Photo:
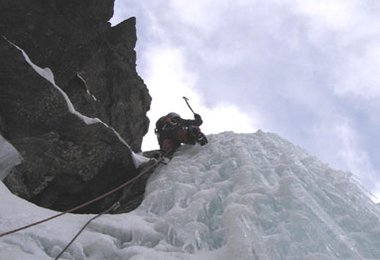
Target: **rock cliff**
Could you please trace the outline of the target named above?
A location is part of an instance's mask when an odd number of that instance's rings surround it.
[[[136,41],[135,19],[131,18],[114,27],[107,21],[112,17],[114,0],[53,0],[49,1],[35,0],[31,2],[27,0],[2,0],[0,6],[0,42],[0,132],[19,152],[23,158],[22,163],[12,169],[5,182],[11,191],[39,205],[58,210],[65,210],[104,192],[134,176],[137,171],[133,163],[131,153],[140,151],[142,139],[148,130],[149,122],[146,113],[150,107],[151,97],[143,81],[136,72],[136,55],[134,49]],[[33,62],[40,67],[49,67],[54,74],[56,84],[67,94],[77,111],[89,117],[96,117],[105,123],[87,124],[77,116],[71,113],[63,96],[49,81],[37,74],[26,61],[21,52],[10,41],[25,51]],[[117,194],[87,208],[81,212],[98,212],[109,206],[121,194]],[[130,146],[126,147],[107,125],[113,127]]]

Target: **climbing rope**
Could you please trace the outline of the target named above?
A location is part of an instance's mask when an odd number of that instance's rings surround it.
[[[90,223],[94,220],[102,215],[107,213],[118,208],[120,205],[120,203],[118,202],[116,202],[108,209],[96,215],[87,221],[85,224],[77,233],[73,238],[65,247],[56,257],[54,260],[55,260],[59,259],[62,255],[76,239]]]
[[[131,179],[122,184],[115,188],[91,200],[65,211],[52,216],[41,220],[21,227],[4,233],[0,234],[0,237],[15,233],[22,230],[32,227],[59,217],[65,214],[70,213],[93,203],[101,199],[106,197],[111,194],[123,188],[129,184],[135,181],[154,167],[164,160],[166,154],[164,154],[159,157],[156,162],[147,168]]]

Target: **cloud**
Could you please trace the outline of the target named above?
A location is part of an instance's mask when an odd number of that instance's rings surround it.
[[[222,11],[230,6],[230,1],[224,0],[193,0],[190,5],[189,2],[184,1],[180,0],[171,0],[170,3],[169,8],[171,8],[172,13],[177,15],[178,21],[194,27],[201,31],[203,33],[210,32],[216,30],[220,25],[222,21],[221,11]]]
[[[138,50],[138,71],[146,82],[153,98],[152,110],[148,115],[154,123],[159,115],[174,110],[186,117],[192,116],[182,99],[185,95],[189,97],[193,106],[205,117],[203,129],[208,133],[227,130],[246,132],[253,131],[259,128],[276,133],[305,148],[310,152],[335,167],[365,176],[367,186],[379,179],[375,173],[380,167],[378,160],[380,141],[380,118],[377,112],[380,108],[378,100],[380,93],[380,26],[379,5],[376,1],[364,0],[243,0],[229,1],[225,0],[157,1],[120,0],[115,2],[119,8],[129,11],[130,16],[137,16]],[[157,144],[154,135],[150,131],[145,139],[144,143]],[[235,121],[228,126],[226,118]],[[115,10],[117,17],[120,10]]]
[[[152,102],[151,111],[147,114],[151,120],[150,130],[143,143],[143,150],[157,149],[157,141],[153,132],[155,123],[160,117],[170,112],[174,112],[178,113],[185,118],[193,118],[192,113],[184,102],[183,96],[189,98],[191,106],[196,112],[201,114],[205,123],[202,128],[206,134],[220,132],[224,131],[251,132],[255,131],[257,123],[254,123],[251,117],[247,115],[236,106],[227,103],[225,104],[217,103],[217,105],[212,107],[208,107],[203,104],[203,97],[194,91],[194,87],[197,83],[197,75],[185,67],[184,56],[181,50],[177,48],[169,48],[166,46],[156,46],[146,52],[145,56],[148,61],[145,79],[145,81],[149,88],[150,93],[153,98]]]
[[[238,106],[231,104],[221,102],[210,108],[208,108],[203,112],[205,120],[204,127],[201,128],[207,133],[219,133],[225,131],[233,131],[237,133],[252,133],[259,129],[261,119],[259,115],[253,116],[250,113],[249,115],[243,112]]]
[[[347,164],[347,168],[357,175],[364,184],[371,189],[376,189],[380,188],[380,182],[377,178],[376,172],[373,168],[369,158],[368,154],[360,145],[358,141],[358,136],[354,129],[349,126],[348,123],[342,123],[336,125],[334,129],[334,133],[341,144],[339,145],[340,149],[338,154],[342,157],[343,161]]]
[[[353,95],[360,98],[378,98],[380,94],[380,56],[380,18],[378,14],[379,9],[377,5],[368,1],[348,0],[324,0],[316,2],[311,0],[298,0],[296,9],[298,13],[305,15],[305,20],[308,25],[307,33],[310,39],[328,54],[335,58],[330,61],[331,71],[334,90],[334,94],[339,95]]]
[[[376,203],[379,203],[380,205],[380,184],[378,184],[375,190],[377,190],[377,192],[373,192],[372,195],[371,199]]]
[[[367,99],[380,98],[380,92],[380,35],[378,41],[374,45],[370,44],[361,49],[360,49],[355,52],[348,54],[341,66],[336,72],[335,93],[338,95],[354,95],[361,98]]]
[[[312,25],[316,27],[320,27],[323,26],[325,30],[331,30],[335,31],[346,30],[352,27],[356,21],[357,16],[355,11],[358,10],[357,1],[355,0],[321,0],[317,1],[309,0],[296,0],[295,3],[291,1],[291,5],[294,6],[297,11],[304,14],[308,19],[311,19]]]

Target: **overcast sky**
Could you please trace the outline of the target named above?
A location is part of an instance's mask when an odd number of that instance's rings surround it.
[[[155,121],[162,115],[172,111],[178,112],[185,118],[193,118],[182,97],[187,95],[192,106],[204,119],[203,131],[207,134],[225,131],[244,132],[254,132],[259,129],[276,133],[301,147],[336,169],[353,172],[361,181],[365,187],[380,195],[380,2],[376,0],[194,0],[116,0],[114,17],[111,21],[114,25],[132,16],[137,17],[137,69],[147,86],[153,99],[151,110],[148,115],[151,120],[150,131],[143,142],[143,150],[157,149],[158,145],[153,132]]]

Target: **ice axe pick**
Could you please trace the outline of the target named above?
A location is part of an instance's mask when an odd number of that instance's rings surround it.
[[[187,105],[194,115],[195,114],[196,114],[192,108],[191,107],[188,101],[190,100],[188,98],[184,96],[183,98],[185,101]]]

